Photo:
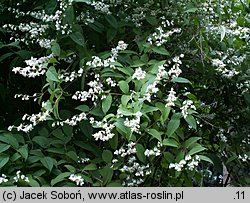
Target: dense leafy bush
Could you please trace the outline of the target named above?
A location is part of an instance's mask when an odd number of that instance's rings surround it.
[[[0,134],[0,153],[1,185],[44,186],[215,186],[222,185],[223,169],[229,171],[230,177],[224,180],[224,184],[247,186],[250,182],[249,160],[250,155],[249,148],[250,135],[249,128],[250,84],[249,60],[250,8],[248,1],[228,0],[213,1],[209,0],[144,0],[103,1],[81,0],[20,0],[18,1],[4,1],[0,7],[2,27],[0,43],[2,70],[0,78],[2,118],[3,122]],[[23,100],[28,104],[14,102],[12,97]]]

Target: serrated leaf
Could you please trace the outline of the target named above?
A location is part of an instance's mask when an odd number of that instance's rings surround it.
[[[164,139],[162,143],[164,144],[162,145],[169,146],[173,147],[178,148],[180,144],[175,140],[170,138],[166,138],[168,139]]]
[[[155,129],[150,129],[149,128],[148,133],[158,140],[158,141],[162,142],[162,137],[160,136],[164,133],[158,131]]]
[[[113,96],[109,95],[107,97],[102,100],[102,110],[104,113],[105,115],[107,113],[111,106],[112,102],[112,97]]]

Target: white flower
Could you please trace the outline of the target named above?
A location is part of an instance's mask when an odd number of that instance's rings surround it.
[[[168,98],[165,100],[167,101],[166,106],[167,107],[175,106],[175,103],[174,103],[177,99],[177,97],[175,95],[176,93],[172,87],[171,90],[169,92]]]
[[[84,178],[83,180],[82,176],[78,175],[80,176],[74,175],[76,174],[71,174],[69,178],[69,180],[70,180],[76,183],[77,186],[83,186],[84,184]]]
[[[146,74],[147,73],[140,68],[142,67],[140,67],[136,69],[132,77],[132,79],[142,80],[145,79]]]

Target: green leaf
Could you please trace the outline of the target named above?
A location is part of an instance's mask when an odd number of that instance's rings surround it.
[[[82,34],[83,33],[77,32],[73,32],[75,33],[70,34],[70,38],[76,43],[81,46],[84,46],[85,44],[85,40]]]
[[[113,96],[109,95],[107,97],[102,100],[102,110],[104,113],[105,115],[107,113],[111,106],[112,102],[112,97]]]
[[[93,1],[89,0],[72,0],[75,2],[81,2],[89,4]]]
[[[146,157],[144,153],[145,151],[145,147],[144,149],[143,145],[139,144],[136,144],[136,154],[138,158],[141,162],[146,163]]]
[[[104,150],[102,154],[102,158],[104,162],[105,161],[107,163],[111,163],[111,162],[113,158],[113,153],[109,150]]]
[[[28,157],[28,148],[27,150],[28,145],[24,145],[26,146],[21,147],[17,150],[26,161]]]
[[[4,137],[8,138],[7,139],[8,144],[10,144],[14,149],[18,149],[19,148],[19,144],[16,138],[11,134],[7,133],[8,134],[4,134]]]
[[[195,118],[191,115],[189,114],[185,119],[186,121],[189,125],[190,126],[195,129],[197,129],[197,124]]]
[[[115,37],[117,33],[117,29],[111,28],[110,27],[107,31],[107,42],[110,43]]]
[[[36,136],[31,140],[36,143],[40,146],[44,148],[45,148],[49,145],[49,141],[48,138],[47,138],[43,136]]]
[[[9,160],[9,156],[4,154],[0,155],[0,169],[5,166],[8,162]]]
[[[129,95],[122,95],[121,100],[122,105],[126,107],[128,102],[131,98]]]
[[[106,167],[102,169],[101,168],[100,173],[103,178],[103,185],[104,185],[108,184],[111,180],[113,175],[113,169],[109,167]]]
[[[188,79],[180,77],[176,77],[178,78],[174,78],[172,81],[174,82],[181,83],[187,83],[192,84]]]
[[[156,26],[158,23],[157,18],[154,16],[147,15],[146,18],[147,22],[153,26]]]
[[[188,13],[194,13],[199,9],[197,8],[193,7],[195,8],[190,8],[184,12]]]
[[[89,111],[89,107],[86,105],[81,105],[77,107],[74,109],[82,111],[83,112],[88,112]]]
[[[58,75],[56,70],[55,67],[51,66],[46,73],[46,74],[48,81],[51,81],[60,82],[58,78]]]
[[[199,155],[200,160],[202,160],[208,162],[212,164],[214,164],[212,160],[208,157],[203,155]]]
[[[173,135],[175,131],[179,128],[180,124],[180,118],[173,116],[172,117],[169,123],[168,122],[167,131],[168,136],[169,136]]]
[[[97,168],[96,164],[91,163],[89,164],[86,166],[85,166],[83,170],[90,171],[98,169]]]
[[[66,172],[59,174],[57,177],[51,180],[51,186],[53,186],[58,183],[64,181],[66,177],[68,177],[73,173],[69,172]]]
[[[163,47],[153,47],[153,49],[152,50],[157,53],[163,55],[165,55],[169,56],[171,54]]]
[[[54,43],[51,48],[52,53],[56,56],[60,56],[61,51],[60,46],[58,43]]]
[[[128,94],[129,92],[129,86],[127,82],[125,81],[120,81],[119,84],[119,86],[123,93]]]
[[[92,137],[93,129],[92,125],[87,121],[84,121],[80,123],[79,126],[81,130],[86,137],[91,138]]]
[[[6,53],[0,56],[0,62],[1,62],[7,58],[13,55],[15,53]]]
[[[200,145],[198,145],[196,146],[189,151],[187,155],[191,155],[190,156],[198,153],[205,150],[206,148]]]
[[[149,128],[148,133],[161,142],[162,142],[162,137],[160,136],[164,133],[162,132],[160,132],[155,129],[150,129]]]
[[[66,153],[66,157],[67,156],[71,159],[77,163],[78,161],[78,157],[75,151],[70,151]]]
[[[238,157],[234,152],[233,155],[227,159],[226,164],[227,165],[231,162],[238,158]]]
[[[250,108],[250,94],[248,93],[244,93],[244,98],[246,103]]]
[[[118,25],[117,21],[115,17],[111,15],[105,15],[105,18],[108,22],[113,28],[117,29]]]
[[[0,153],[1,153],[9,149],[11,145],[7,144],[0,144]]]
[[[50,157],[42,157],[44,158],[40,158],[42,159],[40,160],[44,167],[45,167],[51,172],[52,169],[54,164],[53,159]]]
[[[188,148],[198,141],[199,139],[200,141],[201,137],[192,137],[190,138],[183,143],[183,147]]]
[[[175,140],[170,138],[165,139],[163,141],[163,145],[168,146],[169,146],[173,147],[178,148],[180,144]]]

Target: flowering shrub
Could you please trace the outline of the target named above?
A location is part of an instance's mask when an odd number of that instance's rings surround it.
[[[249,63],[249,9],[247,1],[167,0],[134,1],[128,0],[120,1],[70,0],[19,1],[10,4],[8,0],[1,5],[1,17],[3,17],[1,50],[3,54],[0,58],[0,62],[11,70],[9,81],[18,77],[17,89],[12,83],[14,97],[28,102],[31,107],[19,117],[11,116],[11,124],[0,133],[0,169],[3,174],[0,178],[0,185],[49,186],[190,186],[222,185],[223,168],[228,170],[230,177],[224,180],[224,184],[245,185],[250,184],[249,157],[249,110],[250,102],[248,61]],[[20,174],[21,170],[26,176]]]

